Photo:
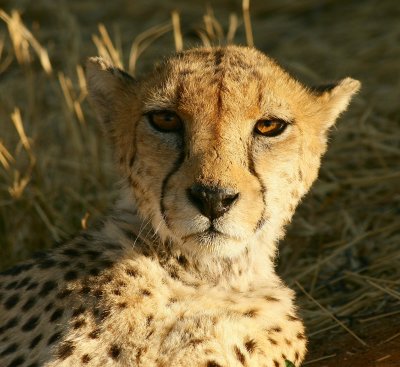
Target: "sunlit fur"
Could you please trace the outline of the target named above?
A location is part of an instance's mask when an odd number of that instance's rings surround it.
[[[359,82],[348,78],[322,91],[308,89],[291,77],[269,58],[254,49],[230,46],[225,48],[200,48],[177,54],[160,63],[149,76],[136,80],[100,58],[90,59],[87,68],[88,89],[92,104],[112,145],[122,178],[120,198],[112,212],[97,225],[45,254],[0,275],[0,365],[119,367],[285,367],[288,361],[299,367],[306,353],[305,329],[294,304],[294,292],[285,286],[274,270],[277,244],[298,203],[317,177],[321,156],[326,150],[327,132],[359,87]],[[239,197],[228,211],[211,222],[188,197],[188,189],[196,183],[211,187],[231,189]],[[182,131],[160,132],[149,123],[147,113],[165,110],[177,113],[183,124]],[[253,130],[258,120],[274,118],[285,121],[288,127],[277,137],[264,137]]]

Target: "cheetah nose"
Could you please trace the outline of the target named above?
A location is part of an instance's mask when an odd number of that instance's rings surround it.
[[[240,194],[229,188],[212,187],[199,184],[193,184],[187,191],[189,199],[200,212],[211,220],[213,220],[221,216],[228,211],[237,200]]]

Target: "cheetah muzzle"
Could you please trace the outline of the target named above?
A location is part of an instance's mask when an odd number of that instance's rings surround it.
[[[141,79],[135,79],[101,58],[90,58],[87,67],[87,80],[90,100],[112,145],[122,179],[120,198],[109,216],[60,246],[1,274],[0,297],[0,366],[54,366],[233,367],[284,367],[290,362],[299,367],[306,353],[306,340],[303,323],[297,315],[293,292],[285,286],[275,272],[274,265],[277,244],[298,203],[317,177],[321,157],[326,149],[328,131],[360,86],[360,82],[347,78],[328,88],[308,89],[290,76],[272,60],[255,49],[230,46],[214,48],[197,48],[176,54],[160,63],[153,72]]]

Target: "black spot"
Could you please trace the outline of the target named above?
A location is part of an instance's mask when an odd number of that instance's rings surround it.
[[[113,290],[113,294],[119,296],[121,295],[121,291],[118,287],[117,289]]]
[[[140,293],[144,296],[148,296],[147,297],[152,295],[152,293],[147,289],[141,289]]]
[[[121,353],[121,348],[114,344],[110,347],[109,351],[109,355],[112,359],[117,360],[119,357]]]
[[[46,281],[43,285],[39,293],[39,296],[44,297],[48,295],[52,290],[56,288],[56,283],[53,281]]]
[[[85,311],[84,305],[83,307],[81,304],[81,306],[73,310],[72,317],[76,317],[84,313]]]
[[[234,349],[236,357],[243,366],[245,363],[245,357],[244,355],[236,345],[234,348]]]
[[[221,365],[214,361],[208,361],[207,363],[207,367],[222,367]]]
[[[93,291],[93,295],[97,298],[100,299],[102,297],[103,293],[104,292],[100,289],[96,289]]]
[[[126,308],[128,304],[126,303],[128,302],[121,302],[116,305],[121,309],[122,309]]]
[[[275,367],[279,367],[280,365],[278,361],[277,360],[273,360],[274,364]]]
[[[46,258],[48,259],[41,260],[38,264],[37,266],[41,269],[48,269],[55,266],[56,265],[56,261],[54,259]]]
[[[243,314],[246,317],[253,318],[257,316],[258,312],[259,311],[255,309],[251,309],[247,311]]]
[[[62,360],[64,360],[73,354],[73,353],[75,349],[75,345],[71,342],[73,341],[66,341],[62,343],[58,349],[57,353],[57,357]]]
[[[71,270],[66,273],[65,272],[64,279],[64,280],[68,281],[72,281],[77,279],[78,277],[78,273],[76,272],[77,271]]]
[[[101,260],[100,263],[102,267],[106,269],[106,268],[110,268],[114,263],[113,261],[109,260]]]
[[[0,355],[1,356],[5,356],[9,354],[13,353],[17,350],[18,346],[16,343],[13,343],[10,345],[4,350],[3,351]]]
[[[38,284],[37,282],[34,282],[30,284],[27,288],[27,290],[32,290],[36,288],[37,288]]]
[[[22,307],[23,312],[24,311],[27,311],[32,308],[35,304],[37,300],[36,296],[32,296],[28,298],[28,299]]]
[[[19,274],[32,268],[33,266],[32,262],[27,264],[23,264],[17,265],[5,271],[0,273],[0,275],[12,276],[19,275]]]
[[[20,298],[18,294],[14,294],[11,296],[5,301],[4,306],[7,310],[11,309],[18,303]]]
[[[91,358],[88,354],[84,354],[81,359],[81,361],[83,364],[87,364],[91,359]]]
[[[297,350],[295,353],[295,361],[299,360],[299,356],[300,358],[299,353]]]
[[[52,314],[50,318],[50,322],[53,322],[60,319],[62,317],[64,310],[61,308],[57,308]]]
[[[22,279],[16,288],[16,289],[20,289],[24,287],[29,283],[30,279],[29,277],[24,277],[26,278]]]
[[[98,329],[94,329],[96,330],[91,331],[88,335],[90,339],[96,339],[98,338],[100,334],[100,330]]]
[[[153,321],[154,317],[153,315],[149,315],[148,317],[147,315],[146,321],[146,325],[147,327],[150,326],[151,322]]]
[[[65,260],[60,262],[59,261],[58,266],[61,268],[65,268],[69,266],[70,266],[71,263],[68,261]]]
[[[299,332],[298,334],[297,332],[297,338],[301,340],[304,339],[305,339],[305,337],[303,333]]]
[[[132,268],[127,268],[125,271],[127,275],[132,277],[136,277],[138,274],[136,270]]]
[[[40,316],[31,316],[26,323],[22,326],[21,330],[25,332],[30,331],[36,328],[37,325],[40,318]]]
[[[276,340],[272,338],[268,338],[269,342],[273,345],[277,345],[278,344]]]
[[[10,283],[5,287],[6,290],[10,290],[16,288],[16,287],[18,283],[18,281],[14,281]]]
[[[19,321],[19,317],[17,316],[15,316],[15,317],[9,320],[4,326],[0,327],[0,333],[2,333],[7,330],[16,326],[18,326],[17,325]]]
[[[29,346],[30,350],[31,349],[35,348],[38,343],[42,340],[42,335],[41,334],[37,335],[34,339],[33,338]]]
[[[281,301],[277,298],[272,296],[268,296],[268,295],[264,297],[266,301],[271,302],[278,302]]]
[[[295,322],[296,321],[300,321],[299,318],[296,317],[292,315],[288,314],[287,317],[288,320],[291,321]]]
[[[99,275],[100,271],[98,268],[93,268],[89,270],[89,274],[93,276],[95,276]]]
[[[281,327],[278,326],[273,328],[272,327],[271,331],[276,332],[281,332],[282,331]]]
[[[180,265],[184,267],[186,267],[188,265],[188,261],[185,256],[181,255],[179,256],[178,256],[177,260]]]
[[[65,289],[63,290],[58,293],[57,293],[56,297],[60,299],[63,299],[70,295],[73,292],[71,291],[73,290]]]
[[[245,343],[244,345],[249,354],[252,354],[256,348],[257,346],[256,342],[252,339],[251,339],[246,342]]]
[[[110,310],[108,309],[105,309],[101,310],[101,311],[99,315],[100,321],[102,321],[107,318],[110,314]]]
[[[49,339],[47,345],[50,345],[54,343],[58,340],[59,340],[61,336],[61,332],[57,331],[59,332],[54,333]]]
[[[44,309],[46,312],[47,312],[52,309],[54,305],[53,302],[49,302],[51,303],[48,303]]]
[[[100,256],[100,252],[93,250],[86,250],[85,253],[87,255],[92,259],[96,259]]]
[[[84,286],[80,289],[79,293],[83,295],[88,294],[89,294],[89,293],[91,290],[92,289],[88,286]]]
[[[80,319],[73,323],[73,327],[74,329],[78,329],[81,328],[81,327],[86,325],[86,320],[84,319]]]
[[[25,362],[25,358],[21,355],[17,357],[10,362],[7,367],[17,367],[21,365]]]
[[[62,252],[63,255],[73,258],[79,257],[81,254],[80,252],[75,249],[71,248],[66,248],[68,249],[64,249]]]

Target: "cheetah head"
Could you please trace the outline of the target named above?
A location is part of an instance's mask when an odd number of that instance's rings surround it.
[[[163,240],[169,240],[185,252],[231,256],[239,254],[260,237],[266,245],[275,243],[282,235],[284,226],[290,219],[301,197],[306,193],[317,176],[321,155],[325,152],[328,130],[341,112],[345,110],[353,94],[359,90],[360,82],[348,78],[320,90],[306,88],[288,74],[272,60],[260,52],[250,48],[229,46],[225,48],[201,48],[179,53],[158,65],[151,74],[142,79],[135,79],[100,58],[89,59],[87,71],[88,88],[92,103],[110,138],[123,174],[141,216],[149,221]]]

